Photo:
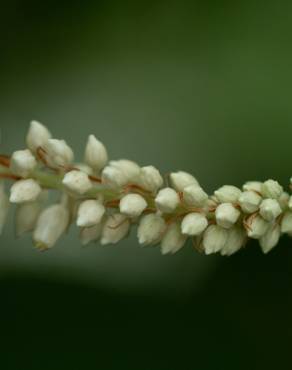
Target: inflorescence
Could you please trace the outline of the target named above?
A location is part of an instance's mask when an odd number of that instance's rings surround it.
[[[231,255],[246,245],[249,238],[258,240],[264,254],[276,246],[282,233],[292,236],[292,198],[277,181],[269,180],[264,182],[252,181],[245,183],[241,189],[231,185],[224,185],[209,196],[191,174],[181,171],[170,173],[165,180],[156,168],[150,165],[142,167],[132,161],[125,159],[110,161],[105,147],[94,135],[90,135],[85,148],[84,163],[75,163],[73,151],[64,140],[54,139],[48,129],[38,121],[32,121],[26,139],[27,149],[15,151],[11,156],[0,155],[0,234],[6,221],[10,204],[16,204],[15,217],[16,232],[18,236],[31,231],[34,244],[39,250],[46,250],[54,246],[58,240],[74,222],[80,230],[80,240],[83,245],[99,240],[102,245],[115,244],[128,235],[132,224],[138,224],[137,231],[139,243],[144,246],[160,244],[162,254],[175,253],[183,247],[187,239],[191,238],[193,244],[198,250],[208,254],[219,252],[223,255]],[[9,199],[5,191],[4,179],[12,181]],[[59,195],[53,198],[53,204],[49,204],[52,189]]]

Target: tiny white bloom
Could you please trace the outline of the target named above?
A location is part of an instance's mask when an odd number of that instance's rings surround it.
[[[20,180],[16,182],[11,186],[10,193],[10,199],[9,199],[11,203],[21,203],[35,201],[41,193],[42,190],[40,186],[35,180],[31,179],[23,179],[25,180]]]
[[[221,187],[214,192],[215,196],[217,197],[220,202],[225,203],[236,203],[241,194],[241,190],[238,188],[234,186],[230,185],[225,185]]]
[[[67,172],[62,181],[62,182],[67,189],[75,193],[80,195],[84,194],[91,189],[92,185],[92,184],[87,174],[81,171],[75,170],[74,170]]]
[[[74,154],[72,150],[68,145],[65,140],[53,139],[49,139],[45,147],[48,157],[50,164],[54,166],[67,166],[72,162],[74,158]]]
[[[248,214],[256,212],[259,208],[262,198],[259,194],[252,190],[246,190],[248,191],[243,191],[238,199],[238,202],[243,212],[248,213]]]
[[[203,242],[202,242],[204,250],[206,255],[213,253],[219,252],[220,250],[224,248],[226,241],[227,243],[228,234],[227,230],[223,228],[218,225],[211,225],[204,231],[203,238]]]
[[[139,243],[143,245],[148,245],[156,243],[160,240],[163,234],[163,233],[166,229],[166,224],[163,218],[160,216],[156,214],[150,214],[143,216],[140,221],[137,232]]]
[[[281,231],[284,233],[292,233],[292,213],[291,211],[287,211],[284,215],[281,224]]]
[[[10,168],[12,173],[18,176],[25,177],[29,176],[30,173],[34,170],[37,165],[37,162],[35,158],[29,149],[24,149],[26,150],[19,150],[14,152],[11,157]]]
[[[221,255],[224,255],[229,256],[233,254],[238,251],[238,250],[244,246],[247,236],[245,231],[242,227],[238,226],[234,226],[226,231],[228,233],[226,242],[224,246],[220,251]]]
[[[164,235],[161,242],[161,252],[163,255],[168,254],[173,254],[175,253],[183,247],[186,241],[187,237],[181,233],[181,229],[179,224],[175,223],[174,223],[170,225],[169,225],[167,230]]]
[[[158,191],[158,189],[162,187],[163,183],[163,179],[161,175],[157,169],[153,166],[145,166],[141,168],[141,169],[139,182],[144,189],[154,192],[154,193]]]
[[[234,207],[231,203],[221,203],[216,209],[215,213],[216,221],[218,225],[224,228],[229,228],[233,226],[237,221],[240,215],[240,211]]]
[[[180,199],[177,193],[174,189],[167,187],[168,188],[161,189],[158,193],[155,199],[155,202],[157,207],[161,212],[166,213],[170,213],[174,211],[180,203]]]
[[[184,217],[182,221],[181,228],[183,234],[192,236],[196,236],[201,234],[207,227],[208,226],[208,222],[207,218],[203,215],[199,213],[190,213]]]
[[[108,156],[107,151],[103,143],[98,140],[94,135],[89,135],[85,150],[85,154],[84,159],[85,163],[95,170],[97,172],[98,172],[103,168],[104,168],[108,161]]]
[[[82,227],[90,227],[100,223],[105,212],[105,207],[98,201],[93,199],[90,199],[83,201],[79,206],[77,214],[77,226]]]
[[[185,203],[189,206],[201,207],[204,206],[208,198],[208,195],[199,185],[193,184],[184,188],[183,193],[183,199]]]
[[[26,139],[26,142],[28,147],[32,152],[36,152],[37,148],[40,147],[45,147],[47,143],[47,141],[51,138],[51,134],[47,128],[42,124],[36,121],[31,121],[30,125]]]
[[[261,191],[264,197],[269,198],[276,199],[280,197],[283,192],[283,188],[282,187],[277,181],[271,179],[266,181],[262,184],[262,191]]]
[[[102,181],[106,184],[112,187],[121,187],[125,185],[130,182],[134,182],[139,179],[140,171],[140,167],[134,162],[129,160],[121,159],[123,160],[110,161],[108,165],[103,169],[102,174]]]
[[[140,216],[147,206],[147,202],[145,200],[141,195],[137,194],[127,194],[121,198],[119,207],[121,213],[126,215],[130,217],[135,217]]]
[[[243,190],[246,191],[253,191],[257,193],[261,193],[262,189],[262,182],[256,181],[247,181],[243,186]]]
[[[250,238],[257,239],[261,238],[267,231],[269,227],[269,222],[268,222],[261,217],[260,215],[256,215],[255,217],[251,216],[251,222],[248,223],[247,232],[247,233]]]
[[[266,254],[267,253],[278,244],[279,239],[281,234],[281,230],[280,225],[276,224],[271,224],[268,230],[259,240],[260,245],[263,252],[264,253]]]
[[[4,185],[1,181],[0,183],[0,235],[2,234],[3,228],[5,224],[7,218],[9,207],[9,201],[7,196],[5,192]]]
[[[290,196],[287,192],[284,191],[277,200],[278,200],[279,203],[282,210],[284,211],[288,209],[289,208],[289,204]]]
[[[36,247],[40,249],[47,249],[53,247],[57,241],[65,231],[68,225],[69,221],[69,212],[67,208],[61,204],[57,204],[50,206],[42,211],[37,221],[35,229],[33,233],[33,239]]]
[[[41,211],[41,206],[39,202],[37,201],[33,201],[35,202],[30,202],[21,204],[17,206],[15,217],[15,226],[16,234],[18,237],[27,232],[29,232],[33,230],[36,224],[39,215]]]
[[[174,172],[170,174],[170,183],[171,185],[176,191],[181,192],[188,186],[193,184],[198,185],[200,185],[199,184],[195,177],[188,173],[183,171],[177,171],[179,172]]]
[[[267,221],[274,221],[282,212],[282,210],[277,200],[273,199],[264,199],[261,204],[260,207],[260,215]]]
[[[106,220],[104,224],[102,229],[101,242],[102,245],[112,244],[116,244],[128,234],[130,226],[130,222],[126,216],[119,213],[115,213],[117,214],[110,215]]]
[[[79,235],[80,240],[82,244],[82,245],[86,245],[99,239],[100,238],[103,226],[103,224],[102,222],[98,224],[90,227],[88,227],[82,228]]]

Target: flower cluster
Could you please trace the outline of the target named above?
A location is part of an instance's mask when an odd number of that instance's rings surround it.
[[[115,244],[128,235],[132,225],[137,224],[138,241],[142,245],[160,245],[162,254],[174,253],[181,249],[189,237],[197,249],[207,254],[219,252],[223,255],[230,255],[244,247],[249,238],[258,239],[262,251],[266,253],[276,246],[282,233],[286,233],[292,236],[292,198],[277,181],[269,180],[264,182],[254,181],[245,183],[241,189],[231,185],[225,185],[218,189],[210,197],[202,188],[194,176],[182,171],[170,173],[165,181],[157,169],[151,165],[142,167],[132,161],[124,159],[109,161],[106,147],[93,135],[89,136],[86,144],[83,163],[74,163],[74,152],[64,140],[55,139],[44,125],[36,121],[32,121],[26,138],[27,149],[15,151],[11,156],[0,155],[0,232],[1,234],[11,204],[15,204],[15,222],[17,236],[31,231],[34,244],[39,250],[46,250],[54,246],[58,240],[74,222],[80,230],[80,239],[83,245],[99,240],[102,245]],[[12,182],[9,198],[6,193],[4,179]],[[51,189],[58,194],[50,205]]]

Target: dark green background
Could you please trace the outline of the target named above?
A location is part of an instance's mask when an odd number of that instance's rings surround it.
[[[29,120],[37,119],[46,124],[57,138],[65,138],[76,150],[76,157],[81,160],[87,134],[94,133],[105,143],[112,158],[130,158],[144,165],[153,164],[165,172],[181,169],[194,173],[208,193],[226,183],[240,186],[245,180],[275,178],[287,187],[291,175],[290,154],[292,131],[291,74],[291,4],[280,1],[200,1],[13,1],[1,3],[0,24],[0,92],[1,152],[9,153],[22,147]],[[158,248],[139,248],[135,235],[113,247],[80,247],[75,228],[51,252],[40,254],[32,248],[30,238],[14,240],[11,211],[9,224],[1,238],[0,261],[0,367],[4,369],[125,369],[129,370],[216,369],[270,369],[290,367],[292,331],[292,255],[291,240],[286,238],[267,256],[262,255],[256,243],[250,243],[246,249],[232,258],[199,255],[189,245],[175,256],[161,257]]]

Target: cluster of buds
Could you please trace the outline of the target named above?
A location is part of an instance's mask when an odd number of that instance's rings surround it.
[[[182,171],[170,173],[165,180],[156,168],[150,165],[141,167],[136,163],[125,159],[109,161],[106,148],[94,135],[90,135],[86,144],[83,163],[75,163],[73,149],[63,140],[55,139],[44,125],[36,121],[32,121],[26,138],[27,149],[15,151],[11,156],[0,155],[0,233],[2,232],[11,204],[15,204],[15,225],[17,237],[31,231],[35,247],[41,250],[46,250],[54,246],[61,236],[68,231],[71,224],[75,223],[80,231],[80,239],[82,244],[99,241],[101,245],[115,244],[128,235],[132,225],[137,225],[138,242],[143,246],[160,245],[162,254],[173,254],[182,248],[190,238],[196,249],[206,254],[217,253],[229,256],[245,246],[249,238],[258,239],[262,251],[266,253],[276,246],[282,233],[292,236],[292,198],[277,181],[269,180],[263,182],[253,181],[245,183],[241,189],[230,185],[224,185],[209,196],[202,188],[194,176]],[[6,193],[4,179],[11,183],[9,197]],[[50,203],[52,190],[57,194]]]

